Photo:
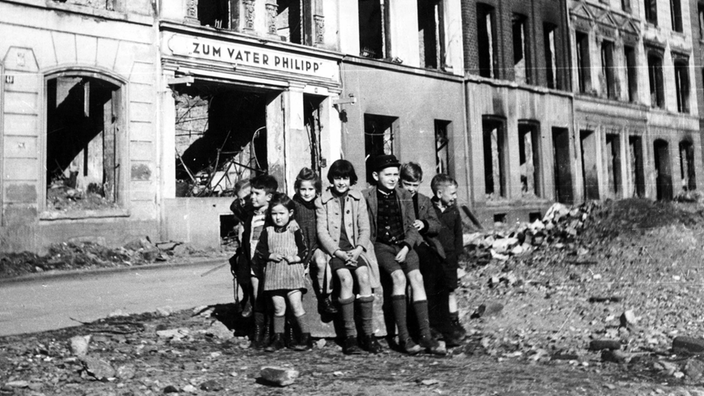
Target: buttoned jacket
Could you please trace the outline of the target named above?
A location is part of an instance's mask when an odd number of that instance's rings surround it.
[[[421,236],[413,225],[416,219],[411,193],[401,189],[397,188],[395,190],[398,204],[399,203],[405,236],[403,242],[409,245],[411,249],[418,245],[422,240]],[[378,188],[374,186],[363,191],[362,193],[366,199],[369,212],[371,231],[371,241],[375,243],[377,235],[378,203],[377,194]]]
[[[362,256],[370,266],[370,279],[372,288],[380,287],[378,264],[370,238],[370,225],[368,211],[365,199],[360,191],[355,189],[350,189],[345,197],[344,213],[341,213],[340,201],[328,188],[316,200],[316,219],[318,240],[323,252],[331,256],[339,249],[339,245],[342,227],[345,227],[345,231],[350,243],[354,246],[360,246],[364,249]]]
[[[434,206],[430,198],[417,192],[418,210],[418,218],[427,224],[427,230],[420,233],[423,239],[441,258],[445,259],[446,257],[443,246],[437,237],[441,229],[442,225],[438,217]]]

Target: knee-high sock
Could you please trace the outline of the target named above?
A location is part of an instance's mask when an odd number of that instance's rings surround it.
[[[407,325],[407,304],[405,295],[391,295],[394,316],[398,330],[399,341],[403,342],[410,338],[410,337]]]
[[[340,308],[342,315],[343,322],[345,330],[345,336],[349,337],[356,336],[357,333],[354,318],[354,296],[346,299],[339,299]]]
[[[297,326],[298,325],[300,333],[302,334],[306,333],[310,333],[310,332],[306,318],[306,313],[301,314],[303,315],[297,316],[295,318]]]
[[[427,300],[419,300],[413,302],[413,304],[421,336],[426,337],[430,337],[429,319],[428,312],[428,304]]]
[[[359,305],[360,311],[360,315],[362,322],[362,327],[365,335],[373,334],[373,309],[374,295],[368,296],[362,296],[357,299]]]

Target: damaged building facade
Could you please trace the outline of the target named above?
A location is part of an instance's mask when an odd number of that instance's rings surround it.
[[[156,188],[155,135],[155,59],[152,4],[149,0],[111,1],[67,0],[63,2],[27,0],[0,2],[0,194],[0,251],[42,251],[52,243],[86,239],[116,246],[138,236],[158,234],[157,207],[154,198]]]

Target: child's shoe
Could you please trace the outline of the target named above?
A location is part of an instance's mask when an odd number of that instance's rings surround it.
[[[361,348],[373,354],[379,354],[383,349],[373,334],[367,334],[369,335],[364,335],[360,337]]]
[[[343,353],[347,355],[357,355],[362,354],[362,349],[358,345],[356,336],[349,336],[344,339],[343,344]]]
[[[320,298],[318,302],[318,310],[320,315],[332,315],[337,313],[338,311],[333,302],[330,295],[325,295]]]
[[[454,332],[448,332],[442,335],[442,339],[444,340],[446,347],[451,348],[451,347],[455,347],[461,345],[464,338],[464,337],[457,336]]]
[[[466,335],[466,331],[459,321],[459,319],[457,318],[453,318],[450,325],[452,329],[455,336],[463,339]]]
[[[420,345],[424,349],[429,353],[436,355],[445,355],[447,352],[444,346],[439,343],[435,338],[428,336],[422,336],[419,341]]]
[[[274,352],[279,350],[285,348],[284,337],[284,335],[280,333],[275,333],[273,338],[271,342],[265,349],[266,352]]]
[[[298,343],[292,348],[296,351],[306,351],[312,349],[313,345],[313,341],[311,337],[310,333],[302,333],[300,337],[299,343]]]
[[[406,353],[410,355],[414,355],[420,353],[423,349],[418,345],[410,338],[407,338],[409,339],[399,341],[399,347]]]

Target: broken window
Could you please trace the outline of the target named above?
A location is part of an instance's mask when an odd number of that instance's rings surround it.
[[[591,89],[590,80],[590,67],[589,44],[589,38],[588,34],[580,32],[576,32],[577,67],[579,84],[579,93],[586,93]]]
[[[680,157],[681,183],[683,191],[691,191],[696,190],[695,165],[694,154],[694,147],[691,141],[686,140],[679,143]]]
[[[683,32],[682,9],[681,8],[681,0],[670,0],[671,22],[672,26],[672,30],[679,32]]]
[[[554,166],[555,198],[559,203],[573,203],[572,178],[570,152],[570,143],[569,132],[567,128],[562,128],[552,127],[552,134]]]
[[[450,160],[450,147],[449,130],[451,122],[449,121],[435,120],[435,133],[436,155],[436,173],[443,173],[451,175],[449,166]]]
[[[613,42],[603,40],[601,47],[601,59],[603,83],[605,89],[602,89],[602,94],[604,91],[609,99],[616,99],[617,95],[613,51],[614,46]]]
[[[208,26],[223,29],[230,29],[230,0],[198,0],[197,5],[197,11],[198,19],[202,26]]]
[[[320,174],[320,169],[327,166],[323,162],[322,151],[320,139],[322,128],[322,114],[323,109],[322,105],[324,98],[312,95],[304,94],[304,124],[308,137],[308,142],[310,146],[310,168]]]
[[[364,114],[365,136],[365,155],[368,161],[374,161],[375,156],[386,154],[394,154],[394,145],[395,135],[394,131],[397,127],[398,118],[385,116]],[[367,181],[372,184],[374,183],[371,166],[367,166]]]
[[[265,92],[237,90],[230,87],[213,84],[200,83],[187,87],[180,87],[174,93],[176,100],[176,117],[175,121],[176,145],[175,159],[176,163],[176,197],[232,196],[235,183],[241,179],[248,179],[267,171],[266,118],[267,96]]]
[[[539,197],[542,196],[540,156],[540,130],[538,122],[519,122],[518,128],[519,142],[519,158],[521,187],[522,195],[531,197],[535,196]]]
[[[629,136],[629,151],[630,165],[632,188],[632,197],[645,197],[645,179],[644,174],[643,161],[642,138],[638,136]]]
[[[67,73],[47,81],[47,115],[46,164],[47,209],[63,211],[72,210],[96,210],[114,208],[118,206],[120,195],[120,174],[121,154],[119,136],[121,117],[121,88],[114,83],[99,78]]]
[[[515,81],[521,83],[531,83],[529,55],[529,50],[528,45],[529,41],[527,17],[519,14],[514,14],[512,22],[514,65],[514,71]]]
[[[636,59],[635,48],[630,46],[624,46],[624,51],[626,66],[626,74],[628,90],[628,98],[629,102],[636,102],[638,94],[638,85],[637,72]]]
[[[301,1],[299,0],[277,0],[277,10],[276,23],[277,35],[292,43],[301,44],[303,43],[303,31]]]
[[[364,57],[382,59],[386,57],[385,50],[383,20],[383,14],[384,12],[381,0],[358,0],[359,22],[360,46],[360,55]]]
[[[495,13],[493,7],[482,3],[477,3],[477,31],[478,49],[479,73],[481,77],[495,78],[499,78],[497,67],[496,47],[495,38]]]
[[[677,108],[679,113],[689,113],[689,107],[690,85],[688,73],[688,59],[677,59],[674,61],[675,83],[677,102]]]
[[[624,12],[630,13],[631,11],[631,0],[621,0],[621,7]]]
[[[557,28],[556,25],[549,23],[544,23],[543,26],[545,59],[546,69],[546,82],[548,88],[557,89],[561,88],[558,85],[556,49],[555,34]]]
[[[621,165],[620,140],[618,134],[606,134],[606,147],[608,175],[608,187],[610,195],[614,197],[619,197],[621,193]]]
[[[665,102],[663,81],[662,60],[661,55],[655,52],[651,52],[648,56],[648,69],[650,88],[651,106],[654,107],[665,108]]]
[[[656,176],[656,180],[657,200],[671,200],[673,197],[672,178],[672,174],[670,160],[669,145],[667,141],[658,138],[654,143],[654,156]]]
[[[597,153],[598,149],[596,135],[593,131],[581,130],[580,134],[582,161],[582,172],[583,178],[585,199],[590,200],[599,200],[599,183]]]
[[[419,39],[421,64],[425,67],[438,69],[444,67],[444,22],[443,18],[444,12],[442,4],[444,2],[437,0],[418,0],[418,19]]]
[[[485,192],[488,200],[499,198],[506,198],[507,194],[507,153],[505,119],[494,116],[483,116],[482,124],[483,130],[484,177],[485,179]]]
[[[657,26],[657,4],[656,0],[644,0],[644,8],[646,21],[652,24]]]

